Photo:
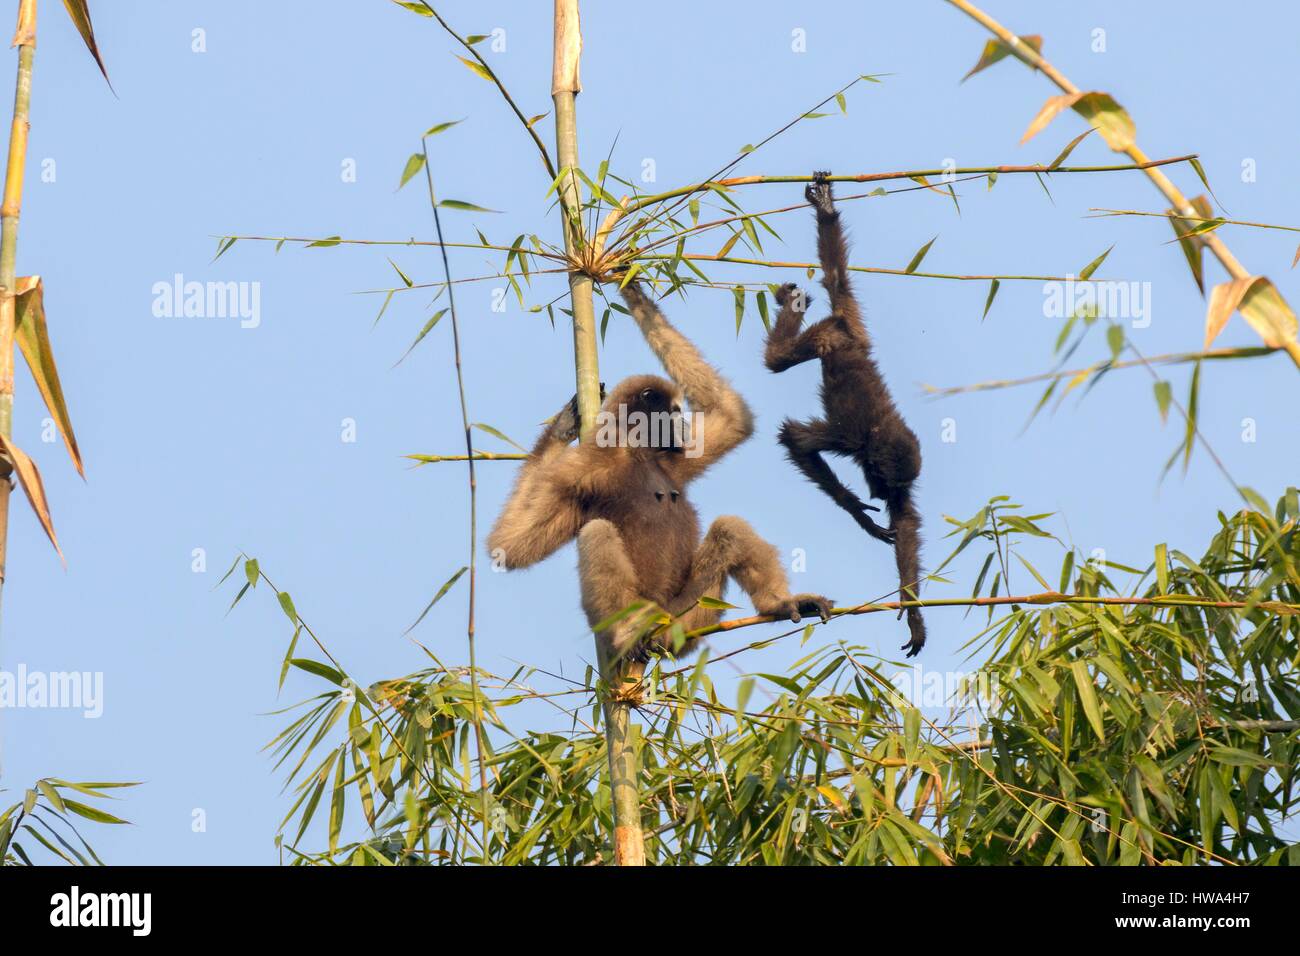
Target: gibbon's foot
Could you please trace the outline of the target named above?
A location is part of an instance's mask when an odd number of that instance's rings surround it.
[[[801,295],[799,287],[794,283],[785,283],[778,288],[774,294],[775,301],[779,306],[783,306],[789,301],[796,298]],[[804,303],[807,304],[809,300],[807,294],[802,294]]]
[[[896,539],[896,533],[893,529],[884,527],[878,524],[865,514],[855,516],[858,520],[859,525],[870,535],[874,538],[892,546]]]
[[[804,614],[817,614],[824,624],[830,622],[832,602],[827,598],[817,594],[805,593],[792,596],[769,608],[763,609],[762,613],[770,614],[778,618],[785,617],[793,623],[800,623]]]
[[[827,178],[832,174],[828,171],[817,171],[813,173],[814,181],[805,188],[805,198],[821,215],[833,215],[835,211],[834,204],[833,189]]]
[[[925,643],[923,639],[919,642],[914,640],[910,640],[901,646],[900,649],[907,650],[906,658],[916,657],[923,648]]]

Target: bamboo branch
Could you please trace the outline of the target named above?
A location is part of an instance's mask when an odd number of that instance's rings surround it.
[[[1091,173],[1142,170],[1189,161],[1198,158],[1197,153],[1156,160],[1145,159],[1131,164],[1118,164],[1052,167],[1048,164],[1008,165],[921,169],[878,173],[833,175],[825,178],[832,182],[863,183],[907,179],[953,176],[998,174],[1054,174]],[[649,196],[643,196],[611,212],[612,222],[656,203],[692,194],[715,185],[727,189],[739,186],[763,184],[788,184],[812,182],[814,178],[808,174],[795,175],[754,175],[699,182]],[[941,186],[946,184],[941,182],[933,185]],[[612,224],[608,217],[605,223]]]
[[[447,33],[463,46],[478,63],[486,75],[496,86],[510,108],[523,125],[537,147],[547,172],[553,181],[557,174],[546,148],[533,126],[523,114],[504,85],[474,46],[452,29],[437,11],[425,0],[419,0],[422,5]]]
[[[506,460],[517,461],[525,460],[529,455],[522,453],[499,453],[476,451],[468,455],[424,455],[414,454],[404,456],[405,458],[416,461],[420,465],[447,462],[478,461],[502,461]]]
[[[1212,349],[1208,351],[1164,354],[1145,359],[1117,361],[1105,360],[1083,368],[1056,372],[1048,372],[1015,379],[993,380],[962,386],[938,387],[923,384],[923,390],[935,398],[973,392],[1013,387],[1040,382],[1087,375],[1102,370],[1108,371],[1152,364],[1179,364],[1199,361],[1258,357],[1273,354],[1281,350],[1266,346],[1253,347]]]
[[[832,609],[832,617],[840,617],[900,610],[912,607],[979,607],[1009,605],[1042,605],[1065,604],[1171,607],[1202,607],[1224,609],[1243,609],[1251,606],[1281,614],[1300,614],[1300,605],[1278,602],[1217,601],[1184,594],[1174,594],[1153,598],[1065,594],[1058,592],[1045,592],[1032,595],[880,602]],[[766,623],[780,622],[789,623],[788,619],[769,615],[753,615],[725,621],[687,632],[684,636],[687,640]]]
[[[945,0],[983,26],[1001,41],[1009,52],[1028,66],[1042,73],[1064,93],[1071,95],[1082,92],[1073,83],[1029,45],[1023,42],[1013,33],[967,0]],[[1181,216],[1200,216],[1195,207],[1160,169],[1150,166],[1144,170],[1153,183]],[[1215,256],[1235,281],[1249,278],[1253,275],[1240,263],[1222,240],[1212,232],[1199,234],[1198,238]],[[1149,163],[1148,157],[1135,142],[1120,150],[1138,164]],[[1299,368],[1300,366],[1300,342],[1290,339],[1282,345]],[[1279,291],[1277,300],[1285,305]]]
[[[1276,230],[1300,233],[1300,227],[1276,224],[1216,217],[1191,216],[1173,213],[1164,213],[1149,211],[1111,209],[1103,207],[1091,207],[1089,211],[1098,214],[1087,218],[1102,218],[1118,216],[1152,217],[1199,223],[1217,223],[1221,225],[1232,225],[1270,230]]]

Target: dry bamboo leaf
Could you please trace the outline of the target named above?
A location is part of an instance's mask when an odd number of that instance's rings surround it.
[[[1205,344],[1206,349],[1221,332],[1234,311],[1238,311],[1270,348],[1283,348],[1297,337],[1297,317],[1268,279],[1262,276],[1251,276],[1218,285],[1212,289],[1207,313]]]
[[[95,37],[87,0],[64,0],[64,6],[90,52],[94,58],[111,90],[112,86],[99,51]]]
[[[78,472],[84,478],[84,468],[51,347],[43,303],[43,284],[40,276],[20,277],[16,283],[16,318],[15,337],[47,408],[53,417]]]
[[[1031,122],[1021,140],[1022,145],[1043,129],[1064,109],[1072,108],[1081,115],[1094,127],[1113,150],[1121,151],[1132,145],[1135,139],[1135,126],[1128,114],[1109,94],[1097,91],[1051,96]]]
[[[53,526],[43,485],[39,472],[34,462],[11,441],[0,433],[0,449],[6,453],[12,462],[20,485],[23,489],[37,517],[59,556],[66,567],[66,561],[57,540]]]

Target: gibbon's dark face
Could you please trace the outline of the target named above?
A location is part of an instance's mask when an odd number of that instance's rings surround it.
[[[680,394],[672,383],[657,376],[645,375],[627,379],[619,385],[606,401],[604,408],[627,422],[626,443],[628,447],[649,447],[667,453],[679,454],[685,451],[689,437],[683,416]]]

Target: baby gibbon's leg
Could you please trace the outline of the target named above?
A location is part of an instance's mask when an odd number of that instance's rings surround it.
[[[777,439],[786,448],[788,458],[800,471],[843,509],[850,514],[861,527],[873,536],[883,541],[892,542],[894,532],[879,525],[868,516],[867,511],[879,509],[860,500],[834,473],[821,455],[822,451],[830,449],[832,444],[826,423],[816,418],[805,424],[788,419],[782,425]]]

